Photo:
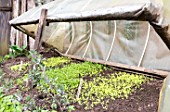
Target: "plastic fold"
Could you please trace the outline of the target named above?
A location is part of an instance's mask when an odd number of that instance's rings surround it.
[[[32,9],[20,16],[10,21],[10,24],[21,31],[33,37],[34,38],[37,31],[38,21],[40,17],[41,9],[45,8],[49,10],[48,11],[47,21],[49,25],[45,27],[43,34],[43,41],[47,44],[58,49],[61,53],[70,55],[74,55],[83,58],[88,58],[107,61],[110,62],[114,62],[151,69],[170,71],[170,54],[169,49],[170,43],[169,36],[170,32],[169,27],[170,19],[169,21],[170,10],[169,12],[170,1],[166,0],[126,0],[122,1],[118,0],[109,0],[105,1],[101,0],[56,0],[45,5],[38,7]]]

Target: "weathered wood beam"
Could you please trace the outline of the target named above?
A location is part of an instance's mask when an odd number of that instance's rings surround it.
[[[5,55],[9,52],[10,36],[10,32],[11,28],[8,22],[12,19],[12,1],[10,0],[0,0],[0,55],[4,56]]]
[[[0,11],[7,11],[8,13],[8,11],[12,12],[12,7],[0,7]]]
[[[27,45],[27,50],[30,50],[30,39],[29,35],[26,35],[26,37],[27,43],[26,41]],[[25,2],[25,12],[28,11],[28,0],[25,0],[24,4]]]
[[[49,11],[46,9],[42,9],[40,18],[38,26],[37,34],[35,39],[34,48],[36,51],[40,51],[39,50],[41,46],[41,41],[43,33],[43,30],[46,24],[47,12]]]
[[[18,46],[22,47],[23,46],[23,42],[24,40],[23,37],[24,39],[23,34],[22,32],[17,32],[17,42]],[[20,16],[22,13],[22,0],[16,0],[17,6],[17,13],[18,15],[16,16]]]
[[[150,76],[154,78],[166,78],[169,74],[170,76],[170,72],[159,70],[149,69],[142,67],[132,66],[124,64],[113,62],[104,61],[95,59],[87,58],[83,58],[79,56],[70,55],[64,54],[59,51],[54,47],[46,43],[43,44],[45,48],[46,47],[50,48],[53,51],[57,53],[62,56],[68,57],[74,59],[82,61],[86,61],[102,64],[107,65],[113,67],[117,70],[121,70],[127,72],[139,74],[144,74],[146,76]]]
[[[170,73],[165,71],[157,70],[149,69],[142,67],[132,66],[124,64],[117,63],[115,62],[111,62],[99,60],[87,58],[82,58],[77,56],[69,55],[65,55],[60,53],[60,55],[61,55],[75,59],[80,60],[86,61],[93,62],[101,64],[108,65],[113,67],[120,68],[127,70],[135,71],[137,72],[144,73],[148,74],[155,75],[163,77],[167,77]]]

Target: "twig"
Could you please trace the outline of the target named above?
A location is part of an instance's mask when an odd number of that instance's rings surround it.
[[[20,66],[19,71],[21,71],[22,70],[23,62],[22,60],[20,63]]]
[[[78,99],[80,95],[83,82],[83,79],[81,77],[80,81],[77,93],[76,98],[77,99]]]

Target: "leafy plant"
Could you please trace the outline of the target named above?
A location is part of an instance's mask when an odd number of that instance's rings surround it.
[[[18,102],[15,97],[13,95],[5,96],[2,91],[4,89],[0,88],[0,112],[22,112],[22,107],[20,103],[19,104],[19,100]]]
[[[18,45],[14,45],[10,47],[11,49],[11,50],[10,54],[9,54],[11,58],[14,58],[20,56],[27,56],[28,54],[28,52],[26,48],[28,47],[25,45],[21,47],[17,46]]]
[[[49,80],[49,79],[45,72],[46,70],[45,64],[48,64],[45,62],[51,62],[52,59],[54,62],[54,58],[48,59],[50,60],[45,61],[41,55],[34,51],[30,51],[31,59],[31,68],[29,72],[29,78],[32,83],[33,83],[33,87],[35,84],[37,88],[45,93],[48,93],[53,99],[52,105],[51,106],[53,110],[57,110],[57,109],[61,112],[65,111],[64,110],[68,111],[73,108],[70,108],[68,100],[65,94],[65,92],[63,88],[62,84],[58,85],[54,84],[52,80],[53,79]],[[54,64],[51,65],[53,66],[63,62],[67,62],[66,59],[62,58],[59,58],[65,60],[63,61],[57,60],[60,62],[57,62]],[[32,110],[34,110],[36,108],[36,110],[40,108],[38,108],[35,105],[35,103],[33,100],[32,103],[30,103],[34,105],[33,107],[32,105]],[[26,106],[29,107],[31,106]],[[44,61],[44,65],[43,63]]]

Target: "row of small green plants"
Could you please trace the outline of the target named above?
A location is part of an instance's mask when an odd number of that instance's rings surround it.
[[[24,89],[22,84],[24,84],[23,81],[25,81],[29,79],[31,79],[33,83],[32,86],[36,84],[38,89],[46,93],[51,93],[56,94],[60,93],[60,97],[63,96],[65,96],[65,98],[62,98],[64,102],[68,105],[68,99],[74,99],[75,95],[75,90],[78,86],[79,85],[80,77],[91,76],[98,74],[104,70],[106,69],[106,67],[102,65],[98,64],[90,63],[92,62],[87,62],[76,64],[77,63],[72,63],[68,65],[67,64],[62,68],[58,68],[57,66],[61,64],[70,62],[70,59],[63,57],[59,57],[55,58],[53,57],[46,60],[43,59],[40,55],[36,54],[36,56],[32,51],[32,57],[35,56],[32,59],[32,62],[34,62],[34,65],[30,73],[30,71],[29,70],[29,74],[30,75],[26,74],[22,77],[23,78],[17,79],[17,84],[21,86],[19,87]],[[19,72],[22,72],[26,70],[30,65],[30,63],[26,63],[24,64],[23,64],[21,70],[20,67],[22,66],[18,65],[15,65],[11,67],[11,70]],[[66,95],[65,90],[67,93],[71,90],[73,92],[70,92],[70,96]],[[72,109],[74,108],[72,107],[71,107]],[[56,89],[59,88],[61,89]]]
[[[61,57],[56,60],[53,58],[47,59],[45,62],[41,55],[34,51],[25,52],[26,47],[19,48],[18,46],[14,46],[10,48],[12,48],[12,52],[8,55],[4,56],[9,58],[6,59],[2,58],[2,63],[6,61],[6,60],[10,58],[14,58],[18,56],[26,56],[31,58],[31,62],[20,65],[16,65],[11,67],[11,70],[16,71],[23,73],[27,73],[22,71],[24,71],[28,68],[27,74],[21,74],[24,76],[17,78],[15,82],[14,79],[7,78],[6,80],[4,77],[5,75],[1,70],[2,74],[1,81],[4,81],[2,85],[3,91],[4,93],[8,93],[8,89],[9,90],[16,87],[12,86],[16,84],[15,83],[20,86],[21,91],[17,92],[19,94],[15,95],[18,97],[15,99],[14,97],[8,96],[10,97],[14,99],[14,100],[20,99],[20,101],[23,100],[24,96],[22,96],[21,92],[24,91],[28,91],[34,88],[34,86],[41,89],[40,93],[41,92],[48,93],[53,99],[50,109],[51,111],[56,112],[56,110],[60,111],[61,112],[66,111],[70,111],[74,109],[73,106],[70,106],[65,94],[65,92],[62,85],[57,85],[52,83],[50,79],[49,81],[47,77],[45,74],[46,65],[48,68],[55,66],[61,63],[65,63],[69,62],[69,59],[62,57]],[[28,102],[20,107],[20,110],[24,111],[43,112],[50,112],[47,110],[42,109],[44,108],[38,107],[37,107],[34,99],[27,98]],[[44,86],[39,87],[41,84],[41,82],[45,82],[43,83],[47,85],[51,88],[42,87]],[[7,104],[6,105],[7,106],[9,106],[9,108],[13,109],[14,107]],[[56,94],[51,94],[50,91],[55,91]],[[1,104],[4,106],[5,106],[5,103],[0,103]],[[15,104],[15,102],[11,101],[12,104]],[[7,111],[6,107],[3,111]],[[25,83],[29,83],[27,84],[25,86]],[[12,53],[12,57],[11,55]]]
[[[71,60],[65,57],[60,57],[54,58],[56,57],[52,57],[47,59],[42,59],[42,65],[45,66],[45,67],[51,69],[49,68],[55,67],[59,65],[65,64],[70,62]],[[23,65],[20,64],[11,66],[10,69],[11,70],[15,72],[27,72],[29,68],[30,64],[30,62],[26,62],[26,63],[21,64]]]
[[[117,73],[109,74],[106,76],[99,75],[98,77],[93,78],[93,80],[87,81],[85,80],[83,83],[82,87],[82,91],[79,99],[78,100],[79,104],[84,105],[85,105],[85,109],[91,109],[98,105],[100,105],[104,108],[102,109],[107,109],[109,104],[110,100],[114,100],[118,98],[122,98],[122,99],[126,98],[134,92],[139,88],[140,88],[141,84],[145,82],[150,80],[151,79],[144,77],[146,76],[140,75],[131,74],[124,72],[115,72]]]
[[[69,61],[69,59],[63,58],[59,58],[62,60],[57,60],[60,62],[51,62],[55,60],[53,58],[47,59],[45,62],[45,60],[41,55],[34,51],[31,51],[30,54],[32,58],[31,59],[30,69],[29,69],[27,81],[25,82],[32,82],[28,84],[30,88],[27,90],[32,89],[35,87],[41,92],[42,92],[49,95],[48,96],[52,97],[52,100],[51,105],[52,111],[56,110],[60,112],[67,111],[69,112],[74,109],[73,106],[69,105],[70,104],[65,93],[65,91],[62,84],[58,85],[57,85],[53,83],[53,79],[48,78],[48,76],[46,74],[46,67],[45,65],[47,64],[48,66],[47,68],[51,66],[51,67],[55,65],[59,65],[60,63],[64,63]],[[32,111],[35,109],[37,110],[41,107],[36,107],[35,101],[33,101],[33,104],[31,104],[33,108],[26,108]],[[48,65],[47,62],[48,62],[50,63]],[[27,75],[24,76],[27,77]],[[29,107],[28,105],[27,107]]]
[[[49,83],[54,85],[52,86],[64,85],[64,89],[67,93],[66,97],[70,100],[74,101],[79,102],[80,105],[85,105],[85,109],[91,109],[95,106],[101,104],[103,108],[107,109],[109,101],[118,98],[126,98],[138,89],[142,83],[143,83],[150,80],[150,79],[142,75],[131,74],[123,72],[113,73],[115,74],[109,74],[106,76],[102,76],[100,73],[108,69],[107,67],[99,64],[95,64],[90,62],[86,62],[82,63],[78,63],[80,64],[72,63],[61,68],[57,68],[47,69],[45,73],[47,82],[49,82],[48,84],[43,82],[45,81],[44,80],[40,81],[40,89],[44,87],[49,88]],[[76,91],[79,85],[80,81],[80,78],[85,79],[82,86],[82,90],[80,96],[81,97],[77,99],[75,98],[76,94]],[[55,94],[58,92],[51,88],[49,91]],[[86,80],[86,77],[92,77],[90,78],[94,80]]]
[[[142,75],[132,74],[124,72],[118,72],[111,74],[106,75],[108,76],[103,76],[100,74],[104,71],[110,69],[107,67],[99,64],[95,64],[90,62],[86,62],[78,64],[74,63],[67,65],[62,68],[58,68],[50,69],[46,70],[46,74],[48,78],[52,79],[54,79],[50,81],[54,84],[60,84],[64,85],[64,90],[67,92],[69,100],[73,102],[79,102],[80,105],[85,105],[85,109],[91,109],[96,106],[101,104],[103,108],[106,109],[108,108],[108,104],[110,100],[113,100],[117,98],[126,98],[138,89],[140,88],[141,84],[145,83],[147,81],[152,80]],[[82,89],[80,95],[80,96],[77,100],[76,97],[77,91],[76,91],[80,83],[80,79],[83,79]],[[87,77],[90,77],[90,80],[87,80]]]
[[[126,98],[138,89],[140,85],[150,80],[150,79],[142,75],[131,74],[123,72],[116,72],[112,74],[108,74],[105,76],[100,74],[110,68],[100,64],[95,64],[90,62],[76,63],[70,63],[71,61],[70,59],[63,57],[54,57],[46,59],[43,59],[43,57],[37,53],[32,50],[29,54],[32,60],[31,63],[26,63],[21,66],[17,65],[11,67],[11,70],[19,72],[26,73],[20,79],[17,79],[16,83],[21,87],[23,91],[27,91],[36,85],[37,89],[47,94],[50,94],[53,99],[51,106],[53,110],[59,109],[60,112],[65,110],[69,111],[74,110],[74,107],[69,104],[72,102],[77,102],[81,105],[85,105],[85,109],[91,109],[98,105],[102,105],[103,109],[107,109],[109,104],[110,100],[113,100],[117,98]],[[82,84],[79,98],[76,98],[77,90],[79,86],[81,78],[83,80],[83,84]],[[28,82],[29,80],[32,82],[30,88],[27,90],[24,87],[24,82]],[[30,101],[33,108],[28,110],[38,110],[38,107],[35,106],[35,101]],[[57,66],[63,64],[62,68]],[[30,67],[29,71],[25,71]]]
[[[90,75],[92,77],[94,75],[98,74],[103,71],[103,70],[107,68],[106,67],[102,65],[98,64],[96,64],[89,62],[83,62],[85,63],[75,64],[77,63],[72,63],[63,67],[64,68],[60,68],[50,69],[46,71],[46,75],[50,78],[55,80],[53,81],[57,84],[61,84],[64,85],[65,90],[68,91],[73,90],[71,89],[76,89],[78,87],[80,79],[80,77],[84,77]]]
[[[68,102],[68,100],[73,99],[75,99],[75,89],[78,87],[79,83],[81,77],[89,76],[93,76],[100,73],[101,72],[106,69],[108,69],[104,66],[99,64],[95,64],[90,62],[78,63],[79,64],[73,63],[72,63],[68,65],[67,64],[62,68],[56,67],[59,65],[65,63],[70,62],[70,59],[62,57],[53,58],[55,57],[53,57],[46,60],[41,59],[39,59],[43,57],[39,56],[33,59],[36,64],[36,66],[33,66],[33,68],[32,73],[27,74],[22,77],[23,78],[17,79],[17,84],[21,86],[19,87],[22,88],[23,86],[23,81],[30,79],[33,81],[34,81],[32,86],[36,84],[38,89],[43,92],[46,93],[60,94],[60,98],[61,97],[65,96],[62,99],[62,103],[63,101],[66,105],[70,104]],[[16,65],[11,67],[11,70],[18,71],[20,66],[18,65]],[[29,64],[27,63],[25,64],[23,64],[23,66],[22,70]],[[68,108],[73,109],[72,105]],[[45,73],[44,71],[44,67],[46,67]],[[51,67],[53,68],[49,68],[49,66]],[[67,94],[70,93],[69,95]],[[42,60],[42,64],[41,62]],[[47,64],[47,68],[46,66]],[[66,90],[66,94],[65,92]]]

